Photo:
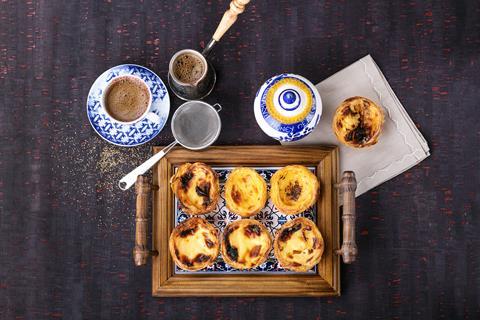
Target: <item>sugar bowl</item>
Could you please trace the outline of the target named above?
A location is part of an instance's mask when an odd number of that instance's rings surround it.
[[[311,133],[319,122],[322,112],[322,101],[320,95],[315,87],[310,81],[303,77],[295,74],[287,73],[271,77],[261,86],[256,95],[254,103],[254,112],[257,123],[264,132],[271,137],[280,141],[295,141],[301,139]]]

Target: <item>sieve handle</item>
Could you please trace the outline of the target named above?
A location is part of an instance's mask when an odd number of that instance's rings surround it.
[[[128,190],[136,181],[138,176],[143,174],[147,171],[152,167],[172,149],[178,142],[176,140],[154,155],[139,166],[126,175],[120,180],[118,184],[120,189],[124,191]]]
[[[214,109],[218,112],[217,113],[221,111],[222,110],[222,106],[218,103],[216,103],[213,105]]]

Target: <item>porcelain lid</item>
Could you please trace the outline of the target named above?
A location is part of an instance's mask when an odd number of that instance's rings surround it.
[[[255,115],[257,122],[263,131],[268,135],[280,141],[292,141],[301,139],[311,132],[319,122],[322,110],[322,104],[320,96],[317,90],[313,84],[302,76],[291,74],[281,74],[268,79],[261,87],[257,93],[254,104]]]

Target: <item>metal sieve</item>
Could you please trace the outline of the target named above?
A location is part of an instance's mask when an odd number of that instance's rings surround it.
[[[175,145],[179,144],[188,149],[193,150],[202,150],[213,144],[217,139],[221,130],[221,120],[218,114],[222,108],[218,103],[211,105],[202,101],[195,100],[189,101],[181,105],[175,112],[172,117],[171,124],[171,130],[175,140],[159,152],[147,160],[142,164],[123,177],[119,182],[120,189],[125,190],[129,189],[135,183],[138,176],[143,174],[147,171],[169,152]]]

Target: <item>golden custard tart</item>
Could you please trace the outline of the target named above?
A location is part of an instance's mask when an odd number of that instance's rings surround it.
[[[198,215],[208,213],[215,209],[218,201],[220,190],[218,175],[213,169],[204,163],[197,162],[195,163],[186,163],[181,165],[170,181],[172,190],[180,202],[184,211],[189,214],[194,215]]]
[[[275,172],[270,180],[270,196],[273,203],[280,212],[287,214],[297,214],[306,210],[310,207],[315,204],[319,193],[320,186],[317,177],[306,167],[299,165],[289,165]]]
[[[332,125],[333,130],[339,141],[348,146],[356,148],[362,148],[376,144],[380,135],[384,121],[384,114],[383,109],[368,98],[356,96],[349,98],[342,102],[335,112]]]
[[[218,256],[220,246],[217,231],[214,226],[209,223],[204,219],[199,217],[194,217],[184,221],[175,228],[172,232],[169,239],[169,251],[176,265],[183,270],[196,271],[204,268],[212,264]]]
[[[275,238],[274,247],[274,252],[277,259],[282,267],[289,270],[299,272],[304,272],[309,270],[319,263],[323,254],[324,246],[323,238],[315,223],[307,218],[300,217],[285,223],[277,233]]]
[[[229,265],[237,269],[249,269],[254,268],[265,262],[271,250],[272,240],[268,230],[258,221],[251,219],[241,219],[227,225],[223,232],[221,250],[223,258]]]
[[[267,184],[261,175],[257,173],[254,169],[241,167],[243,168],[237,168],[230,172],[230,173],[225,184],[225,199],[227,208],[232,212],[244,217],[249,217],[255,215],[264,207],[267,200]]]

